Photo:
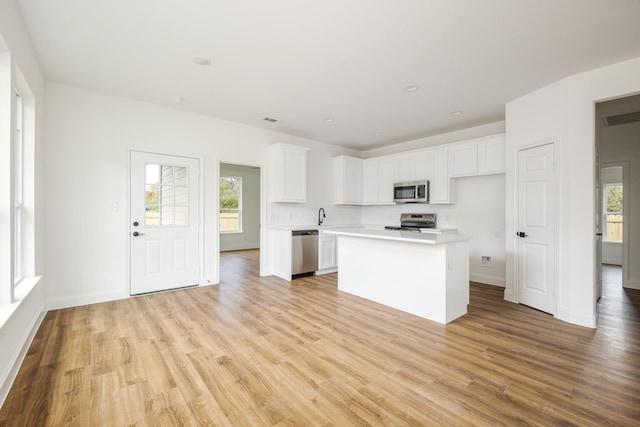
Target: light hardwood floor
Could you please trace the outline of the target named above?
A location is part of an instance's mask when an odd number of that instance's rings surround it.
[[[5,426],[161,426],[204,425],[229,426],[337,426],[522,425],[637,426],[640,422],[640,291],[608,290],[600,303],[600,329],[593,330],[567,324],[539,311],[503,301],[501,288],[472,283],[469,314],[445,326],[407,314],[337,291],[335,274],[286,282],[273,277],[257,278],[258,251],[222,254],[222,285],[183,290],[49,312],[35,338],[7,400],[0,410],[0,425]]]

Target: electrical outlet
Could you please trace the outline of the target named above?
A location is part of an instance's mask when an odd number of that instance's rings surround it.
[[[481,262],[482,266],[491,268],[493,267],[492,258],[491,256],[482,256],[481,258]]]

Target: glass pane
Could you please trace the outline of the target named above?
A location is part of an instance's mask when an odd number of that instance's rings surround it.
[[[145,170],[146,175],[145,196],[145,226],[172,226],[176,225],[181,226],[188,225],[187,174],[187,168],[182,166],[147,164]]]
[[[176,206],[174,209],[174,225],[187,225],[187,207],[185,206]]]
[[[220,215],[220,232],[230,232],[239,231],[239,211],[227,210],[221,210]]]
[[[148,184],[158,184],[159,182],[160,170],[160,165],[152,164],[146,164],[145,169],[145,182]]]
[[[167,165],[162,165],[161,168],[161,182],[163,185],[168,184],[170,185],[173,184],[173,166]]]
[[[180,167],[176,166],[175,168],[174,166],[174,185],[179,186],[186,186],[186,167]]]
[[[623,208],[623,189],[622,185],[611,185],[606,187],[606,208],[607,212],[622,212]]]
[[[159,208],[161,209],[161,225],[173,225],[174,223],[174,206],[172,205],[163,205]]]
[[[623,224],[623,215],[617,214],[606,214],[606,240],[612,242],[622,242]]]
[[[178,205],[186,205],[187,203],[187,191],[186,187],[175,187],[175,204]]]
[[[159,207],[157,206],[147,206],[145,213],[145,226],[156,226],[160,225],[159,214]]]

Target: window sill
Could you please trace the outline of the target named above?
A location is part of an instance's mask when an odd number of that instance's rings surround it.
[[[3,326],[16,310],[24,299],[28,296],[31,291],[40,280],[41,276],[36,276],[38,277],[25,278],[20,281],[15,287],[14,293],[15,301],[7,306],[0,307],[0,330]]]
[[[224,235],[231,234],[243,234],[243,231],[220,231],[220,234],[226,234]]]

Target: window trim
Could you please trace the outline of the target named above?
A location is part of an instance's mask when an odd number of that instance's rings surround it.
[[[24,109],[23,100],[19,90],[15,89],[16,108],[15,113],[14,160],[14,231],[14,246],[13,250],[14,254],[14,270],[13,287],[17,286],[24,278],[23,252],[25,234],[23,229],[24,225],[23,217],[24,211],[24,150],[24,134],[23,130],[24,124]]]

